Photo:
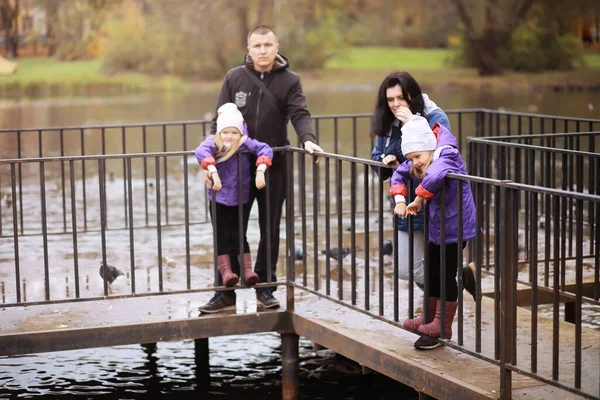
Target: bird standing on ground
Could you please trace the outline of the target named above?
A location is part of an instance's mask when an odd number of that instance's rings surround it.
[[[124,275],[124,273],[115,267],[108,265],[105,266],[102,261],[100,267],[99,272],[100,276],[107,282],[108,286],[110,286],[118,276]]]
[[[385,255],[392,255],[393,253],[393,243],[392,239],[387,239],[383,244],[382,250],[382,254]]]
[[[344,258],[349,254],[351,253],[351,248],[349,247],[343,247],[341,248],[332,248],[328,250],[326,248],[325,250],[321,250],[321,254],[323,254],[338,261],[343,258]]]

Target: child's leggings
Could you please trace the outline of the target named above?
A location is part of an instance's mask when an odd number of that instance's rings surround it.
[[[246,237],[247,225],[247,221],[242,217],[243,225],[238,218],[239,211],[237,206],[228,206],[216,203],[217,241],[217,255],[235,254],[239,255],[239,233],[240,226],[243,230],[243,237],[244,253],[249,253],[250,251]],[[212,204],[208,204],[212,220],[214,221],[214,217],[212,214]],[[244,209],[243,215],[247,214]],[[247,205],[242,206],[247,208]]]
[[[445,247],[446,251],[446,262],[445,264],[446,268],[445,283],[444,281],[445,289],[446,301],[456,302],[458,298],[458,287],[456,279],[458,264],[457,256],[458,256],[459,247],[457,243],[447,243]],[[428,241],[427,249],[428,261],[428,274],[427,281],[430,297],[441,298],[441,273],[440,246]],[[467,245],[464,241],[461,250]]]

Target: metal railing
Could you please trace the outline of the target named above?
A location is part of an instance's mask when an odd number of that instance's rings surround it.
[[[600,307],[600,249],[598,245],[600,230],[584,226],[584,210],[600,210],[600,196],[541,187],[490,178],[449,174],[447,179],[471,182],[475,199],[477,215],[477,236],[460,255],[459,267],[473,260],[477,266],[476,279],[479,293],[477,302],[466,301],[462,295],[462,276],[458,273],[459,301],[456,337],[445,344],[500,366],[501,398],[507,398],[511,390],[511,373],[515,372],[589,398],[599,398],[596,375],[600,353],[598,346],[588,346],[591,337],[600,337],[597,331],[585,342],[582,338],[582,306]],[[384,253],[384,240],[391,235],[397,249],[396,225],[380,182],[374,187],[369,184],[370,167],[380,164],[351,157],[327,154],[319,165],[305,166],[303,153],[295,149],[288,157],[295,157],[305,172],[299,171],[300,180],[294,183],[294,189],[304,201],[287,204],[287,262],[288,280],[292,286],[402,328],[402,320],[415,314],[415,290],[411,280],[406,289],[400,287],[397,258],[389,259]],[[576,253],[570,258],[565,247],[567,214],[561,211],[568,202],[573,202],[575,233],[573,244]],[[551,206],[545,217],[546,225],[552,234],[539,244],[538,217],[542,198]],[[574,305],[574,328],[564,326],[559,319],[562,303]],[[295,261],[297,234],[300,231],[301,261]],[[325,208],[321,214],[315,210],[323,191],[325,195]],[[379,197],[372,212],[368,199],[373,190]],[[548,302],[552,308],[544,315],[537,309]],[[529,211],[523,212],[522,197],[529,198]],[[520,257],[526,242],[530,250],[528,258]],[[480,293],[495,300],[492,306],[482,300]],[[593,248],[583,248],[591,237],[595,238]],[[531,229],[524,234],[524,221],[529,221]],[[560,339],[574,334],[573,343]],[[347,248],[347,255],[336,256],[342,248]],[[541,325],[552,327],[541,334]],[[442,277],[445,272],[445,263],[441,261]],[[467,331],[474,341],[466,342]],[[585,260],[591,260],[592,266],[584,266]],[[522,308],[526,296],[528,310]],[[411,265],[413,256],[406,254]],[[525,289],[526,295],[518,294]],[[551,341],[544,340],[549,334]]]
[[[179,123],[21,131],[15,132],[17,156],[0,160],[0,180],[4,196],[0,210],[0,243],[4,256],[0,264],[4,277],[0,282],[2,307],[224,290],[215,286],[213,240],[214,228],[209,224],[206,190],[192,152],[186,150],[192,136],[195,145],[208,130],[208,121]],[[506,175],[486,175],[494,164],[476,164],[479,158],[469,157],[471,168],[483,176],[450,175],[448,179],[470,181],[476,202],[478,234],[459,261],[476,261],[478,291],[493,299],[493,314],[484,313],[484,300],[466,303],[460,289],[456,339],[445,344],[500,366],[502,398],[510,392],[512,371],[590,398],[599,398],[598,388],[584,379],[597,364],[597,347],[586,346],[583,339],[582,307],[599,306],[600,198],[594,176],[599,176],[597,154],[582,154],[582,148],[548,149],[546,145],[560,143],[560,136],[577,144],[595,142],[591,134],[549,136],[536,143],[538,132],[560,125],[597,129],[600,121],[509,113],[494,113],[480,109],[448,113],[461,144],[467,137],[499,133],[508,125],[512,134],[531,135],[516,144],[503,137],[470,142],[488,148],[486,160],[506,165]],[[396,225],[387,200],[386,185],[371,169],[382,164],[352,156],[327,153],[319,164],[298,148],[285,148],[289,175],[286,208],[285,280],[264,285],[288,284],[288,290],[301,289],[400,327],[402,318],[415,316],[415,296],[412,275],[407,288],[398,280],[398,259],[384,254],[384,242],[390,237],[397,250]],[[357,134],[370,115],[319,117],[315,119],[319,143],[343,153],[352,142],[351,154],[361,154]],[[522,166],[535,164],[536,154],[547,154],[541,166],[557,166],[565,153],[569,173],[576,177],[560,189],[532,185],[540,180],[518,182],[515,162]],[[98,276],[100,262],[120,266],[127,273],[119,290],[112,292]],[[540,350],[539,320],[552,318],[551,349]],[[573,329],[560,322],[560,306],[569,304]],[[556,181],[557,169],[545,169],[543,183]],[[103,154],[90,155],[87,143],[94,141]],[[543,303],[553,304],[546,318],[538,310]],[[575,340],[571,346],[560,341],[573,330]],[[58,155],[47,149],[45,143],[60,143]],[[353,141],[345,140],[346,125],[350,124]],[[517,347],[518,338],[529,338],[530,345]],[[158,144],[149,145],[149,135],[158,135]],[[475,336],[473,342],[464,341],[466,331]],[[288,296],[288,308],[293,311],[294,297]],[[587,181],[589,193],[581,193]],[[256,249],[256,237],[248,239]],[[551,364],[550,374],[541,370]],[[58,142],[45,136],[58,135]],[[475,316],[465,320],[465,311]]]

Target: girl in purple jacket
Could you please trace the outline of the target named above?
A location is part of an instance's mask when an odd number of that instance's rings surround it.
[[[399,216],[414,215],[421,210],[424,201],[428,201],[429,235],[427,248],[428,260],[428,279],[429,295],[428,304],[423,304],[423,310],[428,307],[430,321],[425,321],[424,314],[414,319],[405,320],[403,326],[407,329],[425,334],[414,344],[417,349],[430,349],[440,346],[433,338],[441,337],[441,313],[445,312],[445,339],[450,339],[452,335],[452,323],[457,309],[458,287],[456,280],[457,270],[457,256],[465,246],[467,241],[474,238],[476,233],[475,207],[469,182],[446,178],[447,173],[467,174],[464,162],[456,146],[456,139],[447,129],[437,123],[432,129],[425,118],[414,115],[403,127],[402,153],[407,160],[398,167],[392,176],[390,191],[396,202],[394,213]],[[446,277],[445,282],[441,283],[441,271],[440,248],[442,241],[440,230],[441,223],[445,225],[445,252]],[[412,177],[417,177],[423,180],[415,190],[416,198],[406,206],[407,184]],[[458,185],[462,185],[462,217],[463,243],[458,243],[459,222],[458,217]],[[441,188],[445,185],[445,221],[440,221]],[[445,310],[441,310],[441,284],[445,285]]]
[[[248,243],[246,239],[247,221],[239,221],[238,214],[239,197],[238,188],[238,163],[240,159],[237,152],[248,152],[257,156],[256,164],[257,168],[255,183],[258,190],[266,186],[265,171],[272,164],[273,150],[266,144],[248,137],[247,132],[242,114],[234,103],[227,103],[219,108],[217,122],[217,133],[206,138],[195,151],[195,155],[202,168],[210,172],[213,182],[209,192],[209,200],[216,198],[216,217],[218,222],[217,239],[218,268],[220,272],[223,284],[228,287],[235,286],[239,280],[238,276],[231,270],[231,262],[229,254],[239,254],[239,234],[240,224],[243,224],[244,240],[244,260],[239,263],[244,265],[244,283],[249,286],[258,282],[259,278],[257,274],[253,272],[250,252]],[[242,169],[242,203],[245,207],[249,202],[250,181],[250,154],[241,154]],[[243,215],[249,215],[245,209]],[[214,218],[211,207],[211,218]]]

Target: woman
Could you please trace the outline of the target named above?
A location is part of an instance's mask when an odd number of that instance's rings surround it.
[[[386,165],[390,164],[394,165],[401,164],[405,161],[401,148],[402,142],[402,126],[406,123],[415,115],[420,115],[425,118],[432,129],[437,123],[450,131],[451,127],[446,113],[432,101],[422,91],[416,80],[407,71],[393,71],[384,79],[379,88],[372,120],[371,135],[376,137],[376,143],[372,153],[372,159],[381,162]],[[422,288],[424,283],[424,258],[425,245],[423,212],[421,211],[413,218],[414,248],[414,279],[418,286]],[[408,247],[409,241],[407,219],[400,218],[398,224],[398,250],[399,278],[407,281],[409,277]],[[465,287],[475,298],[475,288],[474,271],[469,267],[465,267],[464,276]],[[383,180],[389,179],[393,173],[393,169],[383,168],[375,168],[376,172],[381,174]],[[415,198],[414,190],[421,181],[417,178],[413,178],[411,198]]]

